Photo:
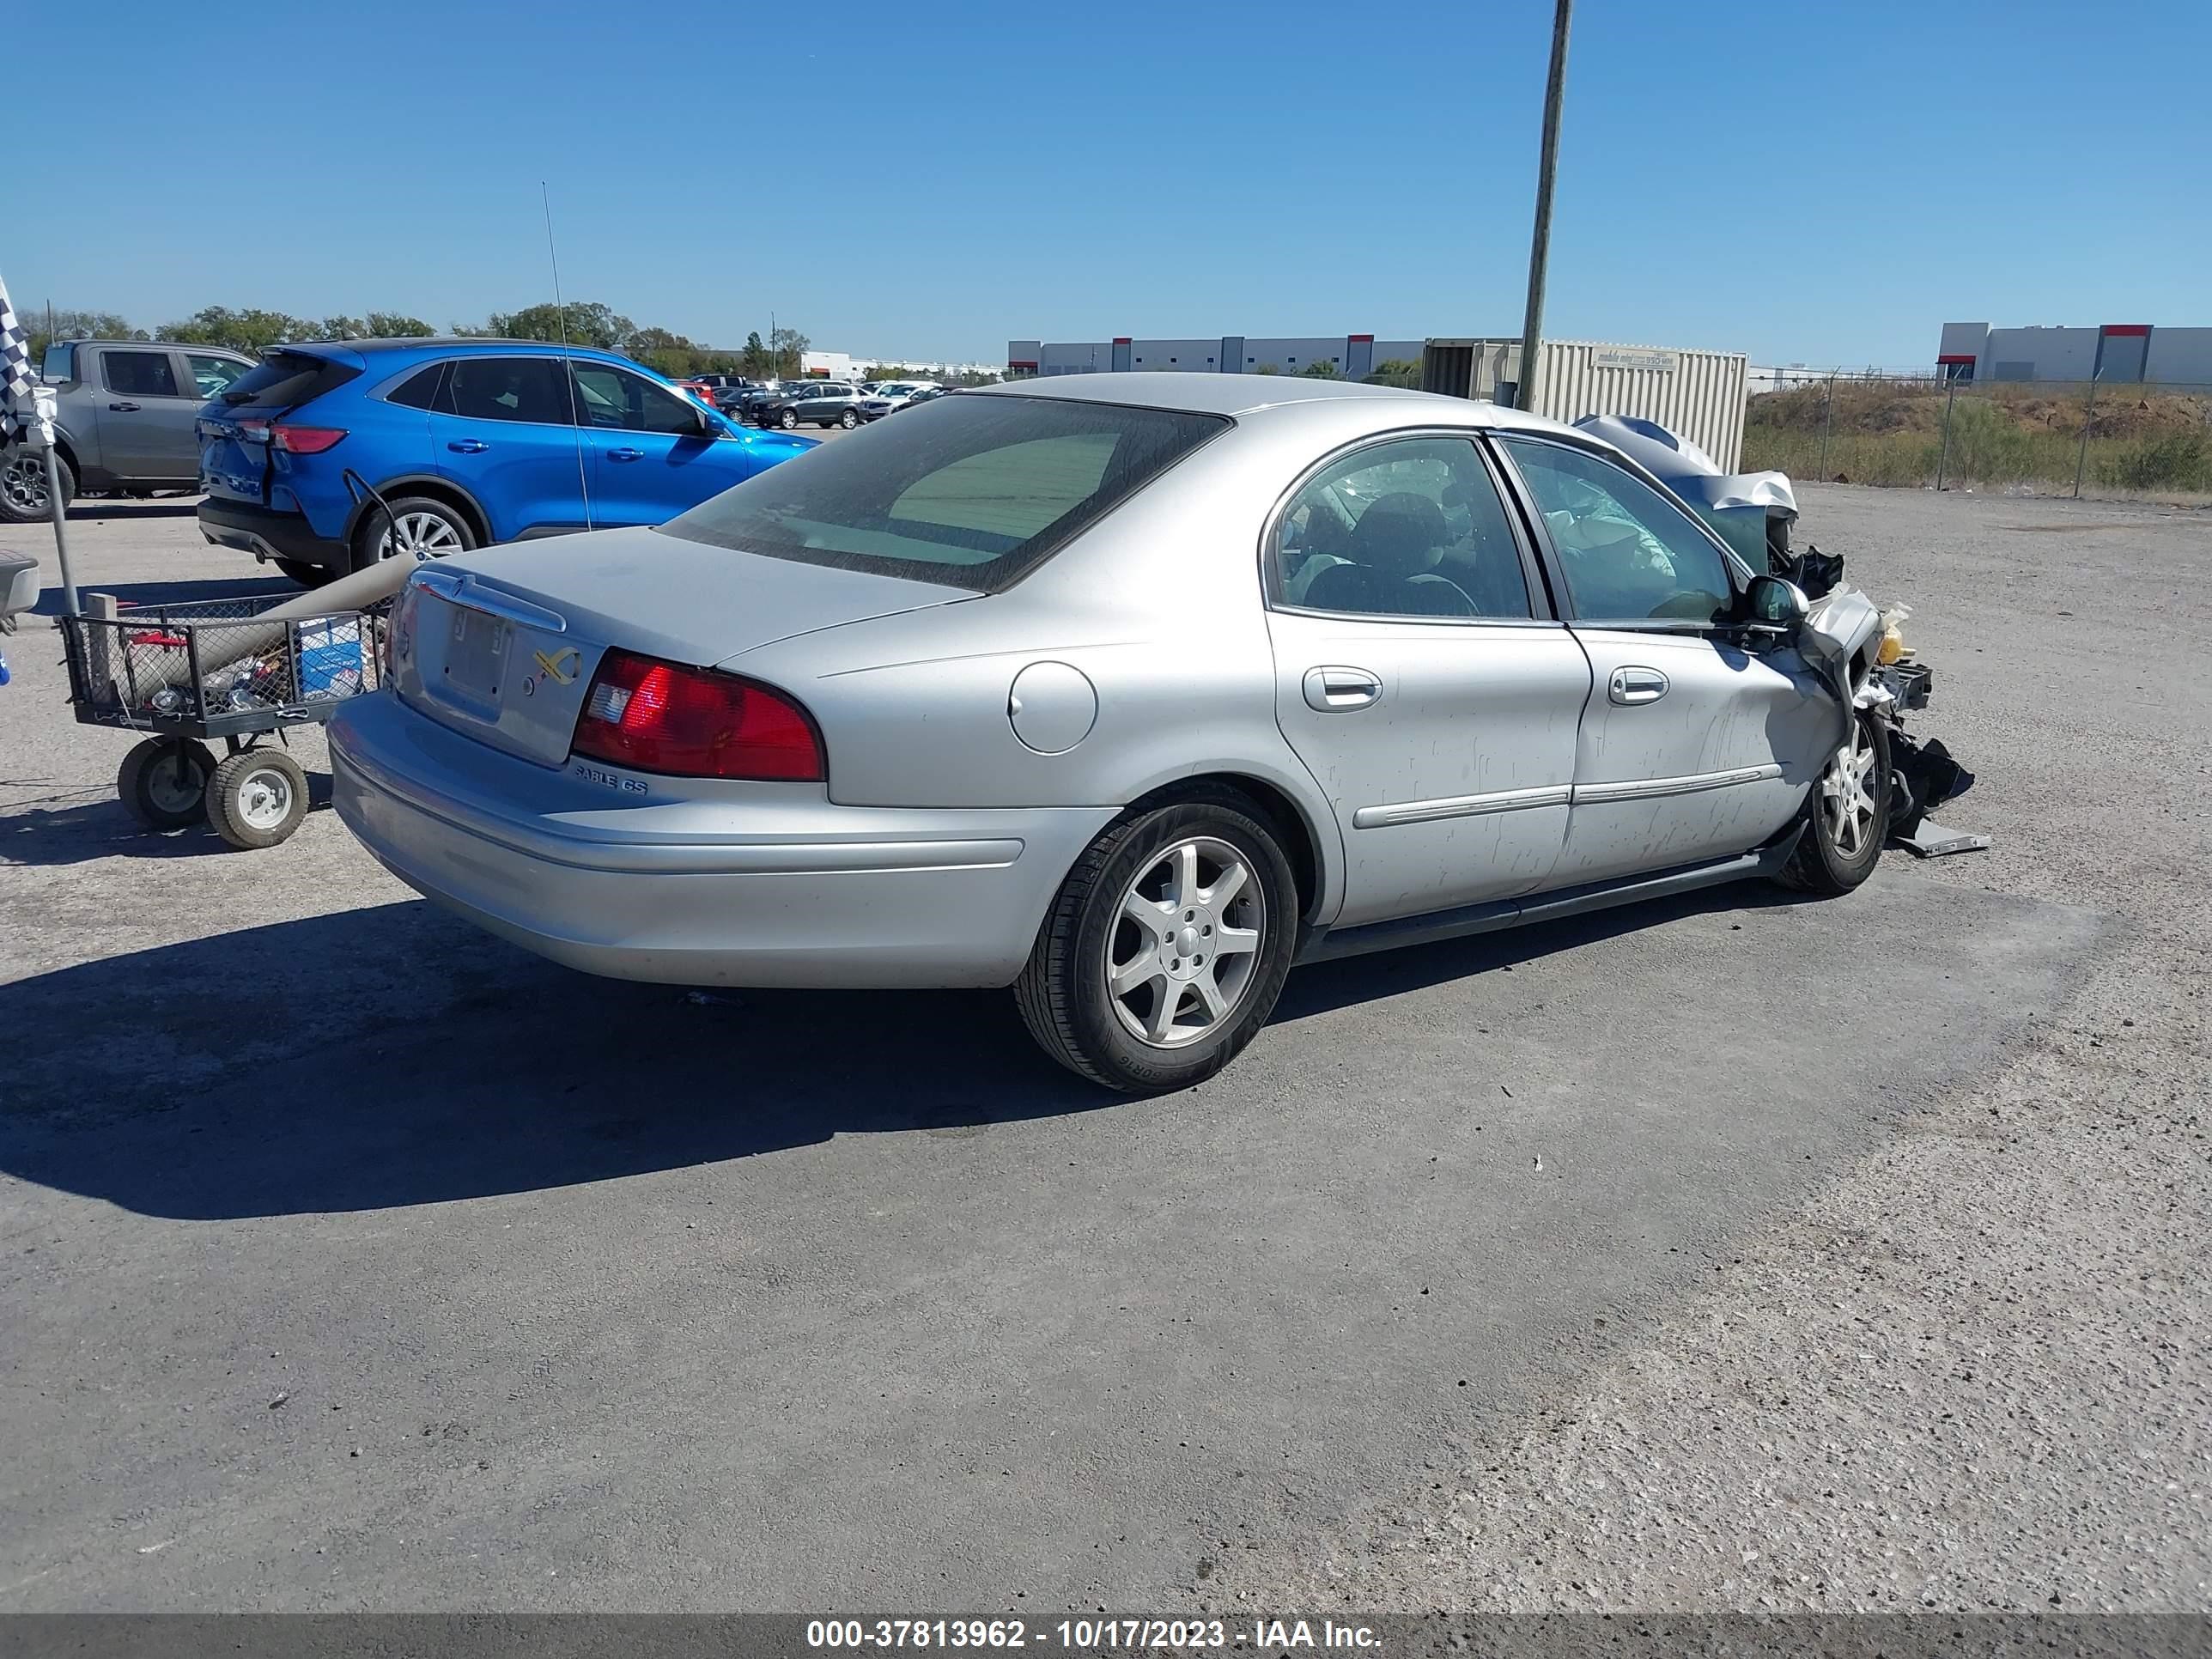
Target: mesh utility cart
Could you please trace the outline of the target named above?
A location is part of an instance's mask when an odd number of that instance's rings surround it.
[[[269,848],[291,836],[309,805],[306,774],[283,745],[287,728],[325,720],[339,702],[380,684],[385,621],[380,610],[268,618],[264,614],[300,599],[294,593],[124,609],[91,595],[87,614],[61,617],[74,710],[78,721],[146,733],[120,764],[117,787],[122,800],[149,829],[171,830],[204,820],[231,845],[242,848]],[[218,739],[228,752],[219,760],[210,744]]]

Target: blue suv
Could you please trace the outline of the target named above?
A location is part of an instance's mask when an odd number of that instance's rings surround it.
[[[400,551],[439,556],[482,545],[594,528],[656,525],[819,441],[737,426],[626,358],[590,349],[479,338],[299,343],[278,347],[199,412],[201,528],[208,541],[273,560],[293,579],[314,586]],[[384,498],[390,519],[344,477],[349,471]]]

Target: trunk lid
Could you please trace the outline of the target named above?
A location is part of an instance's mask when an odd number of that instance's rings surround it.
[[[538,538],[424,565],[415,573],[394,647],[396,683],[402,698],[439,722],[521,757],[554,767],[565,763],[582,702],[600,659],[610,646],[684,665],[711,666],[791,635],[975,597],[969,591],[800,563],[714,547],[644,528]],[[804,686],[782,687],[804,701]]]

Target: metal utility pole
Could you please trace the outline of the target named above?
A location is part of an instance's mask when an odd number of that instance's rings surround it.
[[[2094,373],[2087,397],[2077,456],[2077,465],[2072,498],[2079,500],[2086,463],[2086,452],[2093,425],[2094,402],[2098,381]]]
[[[1837,374],[1832,370],[1827,380],[1826,396],[1824,406],[1824,421],[1820,466],[1820,476],[1822,482],[1827,482],[1827,461],[1832,422],[1833,390]]]
[[[1942,444],[1935,489],[1939,492],[1945,490],[1951,432],[1952,412],[1955,398],[1957,379],[1954,376],[1948,378],[1942,426]]]
[[[1553,198],[1572,0],[1557,0],[1547,83],[1517,395],[1517,406],[1525,410],[1534,410],[1539,353],[1547,275]]]

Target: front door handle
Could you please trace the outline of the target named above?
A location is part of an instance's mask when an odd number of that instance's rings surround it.
[[[471,454],[483,453],[490,447],[486,441],[471,438],[450,441],[447,448],[454,453]]]
[[[1670,686],[1668,677],[1659,670],[1643,666],[1629,665],[1615,669],[1610,676],[1608,689],[1609,700],[1617,706],[1632,707],[1655,702],[1665,696]]]
[[[1310,669],[1303,678],[1304,700],[1318,712],[1346,712],[1365,708],[1378,701],[1383,690],[1380,677],[1361,668],[1343,665],[1321,665]]]
[[[639,448],[622,447],[605,452],[607,459],[615,462],[629,462],[643,459],[644,452]]]
[[[136,402],[125,401],[110,402],[108,407],[111,411],[120,412],[138,412],[141,409],[141,405]]]

